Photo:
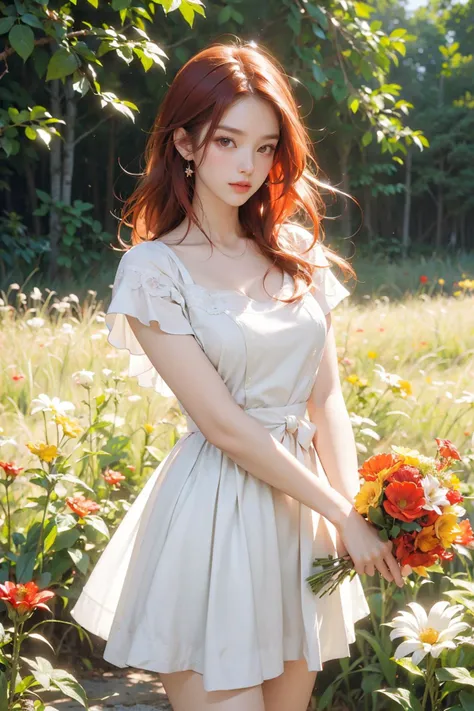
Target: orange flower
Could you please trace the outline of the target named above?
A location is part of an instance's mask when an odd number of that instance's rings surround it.
[[[459,503],[461,503],[464,499],[464,498],[459,491],[455,490],[448,490],[447,494],[446,492],[446,497],[452,506],[453,505]]]
[[[373,481],[379,478],[379,473],[383,470],[388,470],[398,464],[401,466],[404,462],[397,455],[382,453],[369,457],[358,470],[359,474],[367,481]]]
[[[6,581],[3,585],[0,583],[0,599],[16,611],[19,615],[23,615],[38,608],[50,611],[45,602],[55,596],[54,592],[47,590],[40,591],[36,583],[32,582],[15,584],[10,581]]]
[[[442,458],[461,460],[461,457],[459,452],[452,442],[450,440],[446,439],[435,438],[436,442],[438,446],[438,450]]]
[[[438,558],[437,550],[426,552],[421,552],[415,548],[415,542],[416,532],[404,533],[393,539],[395,546],[395,555],[401,566],[408,565],[416,572],[420,575],[426,577],[427,575],[425,567],[429,567],[437,562]]]
[[[117,471],[107,468],[102,475],[105,481],[111,485],[119,485],[120,481],[127,479],[121,472]]]
[[[425,527],[416,535],[415,542],[415,547],[424,552],[428,552],[433,550],[438,546],[440,542],[438,538],[435,533],[435,525]]]
[[[18,466],[13,463],[15,462],[8,462],[0,461],[0,466],[4,471],[6,475],[12,478],[16,478],[24,468]]]
[[[22,374],[16,374],[12,375],[12,380],[16,381],[20,381],[24,379],[26,377]]]
[[[386,499],[383,502],[384,509],[391,517],[407,522],[415,521],[422,513],[423,507],[426,502],[423,488],[412,482],[406,482],[395,482],[391,483],[386,487],[385,492]]]
[[[474,533],[471,526],[469,519],[464,519],[458,524],[462,532],[454,539],[453,543],[462,545],[474,549]]]
[[[74,495],[76,496],[66,498],[66,502],[73,512],[77,514],[82,518],[100,509],[100,505],[93,501],[85,498],[83,495]]]

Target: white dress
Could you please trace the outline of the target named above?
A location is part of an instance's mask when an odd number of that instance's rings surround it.
[[[284,660],[306,659],[309,670],[320,671],[325,660],[350,656],[349,645],[355,641],[354,623],[370,613],[359,577],[347,580],[331,595],[320,598],[313,594],[305,578],[314,572],[312,558],[336,553],[334,526],[318,513],[244,470],[205,438],[179,402],[189,429],[154,471],[117,528],[95,566],[71,614],[80,625],[107,641],[103,658],[117,667],[129,666],[159,672],[194,670],[202,674],[206,691],[236,689],[255,685],[284,673]],[[171,248],[158,240],[135,245],[121,257],[106,318],[111,345],[130,350],[129,374],[137,377],[139,384],[167,397],[173,395],[143,352],[124,314],[135,316],[146,325],[155,320],[166,333],[194,335],[240,407],[270,429],[271,434],[321,479],[327,479],[312,442],[316,426],[307,418],[306,405],[315,380],[327,334],[325,315],[350,293],[328,268],[315,271],[316,292],[294,305],[254,300],[234,290],[208,289],[195,283],[182,262]],[[306,229],[288,225],[289,232],[304,246],[313,238]],[[319,244],[308,255],[315,263],[329,265]],[[291,277],[286,275],[283,293],[291,294]]]

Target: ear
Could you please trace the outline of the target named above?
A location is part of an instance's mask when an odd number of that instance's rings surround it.
[[[192,160],[193,156],[191,142],[190,138],[188,134],[184,128],[180,127],[180,128],[174,130],[173,135],[173,141],[176,149],[181,155],[185,160]]]

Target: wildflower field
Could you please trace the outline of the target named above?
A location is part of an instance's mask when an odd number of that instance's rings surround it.
[[[88,699],[76,678],[93,663],[87,634],[76,625],[68,613],[99,554],[149,476],[186,429],[175,400],[141,388],[127,375],[128,355],[112,348],[107,342],[103,304],[92,290],[83,297],[13,284],[0,293],[0,505],[0,708],[23,709],[26,699],[40,711],[48,707],[41,693],[56,687],[86,707]],[[461,457],[452,463],[451,486],[459,492],[457,503],[473,521],[474,469],[474,283],[464,280],[454,294],[446,295],[440,283],[430,294],[421,278],[417,289],[398,301],[366,294],[359,303],[343,302],[333,313],[344,394],[352,420],[361,462],[379,452],[397,451],[413,462],[436,455],[436,437],[451,441]],[[357,638],[350,657],[328,663],[317,678],[317,709],[378,711],[395,709],[467,711],[474,708],[474,584],[473,565],[474,537],[468,522],[461,531],[448,526],[434,531],[453,555],[419,573],[413,572],[402,590],[388,584],[378,575],[362,578],[372,615],[357,625]]]

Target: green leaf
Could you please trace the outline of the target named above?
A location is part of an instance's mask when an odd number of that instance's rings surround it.
[[[373,136],[371,132],[370,131],[366,131],[368,132],[365,132],[362,138],[362,146],[365,147],[371,143],[373,139]]]
[[[84,689],[74,677],[66,671],[55,669],[51,675],[51,681],[52,685],[57,687],[62,693],[76,701],[86,708],[88,708],[88,701],[86,693]]]
[[[0,34],[5,34],[10,31],[15,22],[15,17],[6,17],[0,19]]]
[[[61,47],[54,53],[49,61],[47,71],[46,81],[49,81],[67,76],[73,73],[80,65],[80,60],[74,53],[69,51],[65,48]]]
[[[79,549],[69,549],[68,553],[73,561],[78,570],[85,575],[87,574],[89,566],[90,559],[89,555],[85,552]]]
[[[356,114],[360,104],[360,101],[358,97],[349,97],[348,102],[349,107],[350,109],[355,115]]]
[[[327,81],[327,77],[321,66],[315,62],[313,62],[311,66],[312,73],[314,78],[319,84],[323,84],[324,85]]]
[[[15,24],[10,31],[8,37],[10,44],[20,57],[25,61],[32,54],[34,47],[34,35],[33,31],[29,26],[25,25]]]
[[[98,516],[88,515],[86,518],[87,525],[103,535],[107,538],[111,537],[110,536],[107,525],[103,519]]]
[[[462,705],[463,711],[474,711],[474,694],[465,692],[466,691],[461,691],[459,697],[459,701],[460,699]]]
[[[377,656],[381,668],[388,683],[392,685],[396,683],[396,679],[397,665],[393,662],[376,637],[364,629],[357,629],[356,635],[366,640],[372,648]]]
[[[392,658],[397,664],[405,669],[409,672],[418,676],[424,677],[423,671],[417,666],[408,658],[402,658],[396,659],[392,657]]]
[[[409,690],[402,688],[390,688],[386,689],[381,689],[375,690],[375,693],[381,693],[385,695],[389,698],[395,701],[406,711],[421,711],[421,705],[417,698]]]
[[[368,513],[368,518],[370,522],[376,524],[374,525],[383,526],[385,523],[385,519],[381,508],[379,507],[376,508],[372,506],[369,506]]]
[[[35,140],[37,136],[37,132],[30,126],[27,126],[25,129],[25,134],[27,138],[31,140]]]
[[[130,0],[112,0],[112,7],[114,10],[119,11],[128,8],[130,5]]]
[[[21,22],[25,24],[32,26],[30,27],[35,27],[39,29],[41,29],[44,27],[38,17],[30,13],[26,13],[21,16]]]
[[[462,685],[474,686],[474,678],[465,667],[453,667],[455,668],[446,667],[444,668],[436,669],[435,673],[438,680],[443,682],[446,681],[452,681]]]

